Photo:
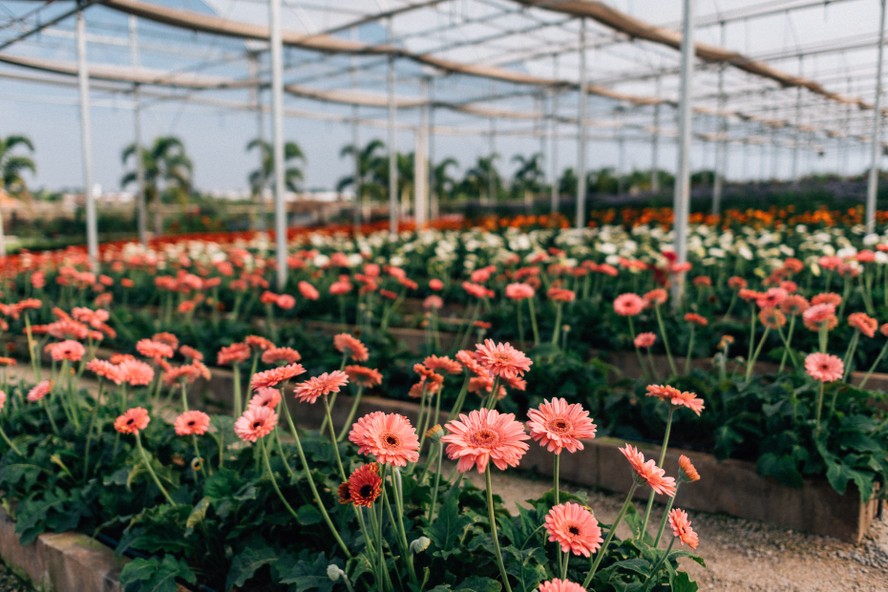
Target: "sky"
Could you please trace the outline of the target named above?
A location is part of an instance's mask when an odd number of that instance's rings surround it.
[[[4,72],[28,72],[3,65],[0,69],[0,137],[19,132],[31,137],[36,147],[37,174],[28,181],[32,188],[64,189],[82,187],[81,133],[77,87],[60,87],[1,78]],[[173,102],[148,101],[143,112],[143,137],[147,139],[169,134],[180,136],[195,164],[194,184],[200,191],[245,191],[249,172],[255,167],[258,155],[245,153],[245,145],[258,134],[256,113]],[[843,3],[841,16],[829,9],[802,11],[792,19],[765,19],[758,28],[741,23],[727,32],[728,47],[762,53],[783,48],[873,32],[871,7],[852,1]],[[94,91],[91,112],[93,179],[105,191],[118,191],[124,170],[119,154],[133,138],[133,114],[127,97]],[[332,189],[340,178],[350,172],[351,163],[338,155],[343,145],[351,142],[352,129],[347,124],[287,117],[284,138],[298,142],[307,156],[304,185],[308,189]],[[787,176],[792,168],[793,151],[781,150],[775,160],[770,148],[734,146],[729,152],[727,173],[730,177]],[[649,168],[652,150],[648,138],[626,142],[622,150],[615,142],[591,141],[587,150],[589,167]],[[71,18],[58,29],[3,51],[72,62],[75,58]],[[182,40],[195,42],[198,53],[206,43],[206,54],[242,51],[242,43],[191,34],[140,21],[140,42],[156,46],[169,34],[171,47]],[[190,0],[180,3],[150,1],[262,24],[265,17],[262,3],[245,0]],[[866,167],[868,150],[863,146],[841,154],[829,145],[821,158],[806,150],[799,155],[801,171],[837,169],[858,173]],[[432,149],[434,157],[456,156],[463,172],[478,157],[490,152],[490,139],[486,136],[459,137],[435,136]],[[292,1],[285,11],[284,28],[309,31],[325,29],[355,17],[301,7]],[[468,0],[449,3],[445,11],[421,10],[400,26],[418,31],[434,22],[467,17],[458,11],[482,10],[485,4]],[[674,26],[680,13],[677,0],[651,6],[640,0],[623,0],[611,4],[655,22]],[[529,154],[541,149],[538,139],[498,136],[493,144],[505,172],[515,169],[510,160],[514,154]],[[628,68],[624,58],[614,51],[592,56],[590,77],[612,78]],[[95,35],[126,27],[126,16],[99,6],[87,13],[87,26],[94,22]],[[128,64],[128,49],[92,42],[87,51],[92,63]],[[858,54],[850,53],[833,65],[828,57],[814,57],[806,64],[782,64],[806,72],[827,72],[854,64]],[[498,88],[484,80],[465,78],[447,87],[451,96],[479,96]],[[286,97],[287,107],[325,113],[348,114],[348,108],[323,105],[306,99]],[[692,152],[692,168],[711,168],[715,162],[712,146],[697,142]],[[576,163],[577,145],[572,138],[557,142],[559,170]],[[11,0],[0,2],[0,19],[34,9],[34,3]],[[659,161],[663,168],[673,169],[676,155],[672,140],[662,140]],[[141,59],[146,67],[166,68],[171,57],[144,50]],[[386,1],[351,0],[341,5],[363,11],[387,7]],[[650,60],[673,64],[679,52],[659,47],[650,51]],[[382,41],[386,32],[376,24],[360,28],[362,41]],[[475,49],[454,49],[447,57],[464,61],[486,58]],[[407,45],[416,52],[449,40],[412,38]],[[364,127],[359,131],[361,144],[376,137],[385,140],[385,130]],[[719,28],[709,27],[698,30],[698,40],[719,43]],[[400,151],[413,150],[413,132],[398,132],[397,145]],[[435,122],[443,124],[464,124],[471,119],[442,112]],[[382,93],[384,69],[377,68],[367,90]],[[311,65],[288,70],[288,81],[310,76]],[[650,93],[649,82],[625,83],[620,90]],[[543,76],[548,65],[539,61],[516,66]],[[700,0],[698,14],[708,15],[720,4],[714,0]],[[562,75],[568,76],[579,67],[568,55],[560,66]],[[416,85],[398,83],[397,95],[418,96]],[[244,101],[247,93],[234,91],[214,96]],[[384,110],[363,111],[365,116],[384,121]],[[720,9],[742,6],[744,2],[722,0]],[[210,69],[205,74],[232,75],[233,69]],[[492,51],[523,51],[513,43]],[[296,52],[288,52],[288,60],[312,59]],[[416,122],[416,113],[398,115],[403,121]],[[10,36],[10,26],[0,30],[0,43]],[[531,109],[530,100],[515,103],[517,109]],[[323,7],[330,0],[317,0],[306,5]],[[480,129],[488,128],[487,120],[474,120]],[[712,71],[702,71],[699,79],[712,78]],[[329,89],[344,84],[329,80]],[[267,116],[265,137],[270,138]]]

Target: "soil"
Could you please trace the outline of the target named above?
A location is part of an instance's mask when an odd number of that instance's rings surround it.
[[[706,568],[684,558],[681,565],[698,583],[701,591],[736,592],[832,592],[841,591],[888,592],[888,520],[884,516],[873,523],[865,540],[858,546],[832,538],[805,534],[759,522],[695,511],[690,517],[701,542],[696,552],[706,560]],[[529,475],[494,472],[494,491],[513,507],[527,499],[539,497],[551,487],[551,483]],[[622,495],[564,485],[566,490],[586,493],[591,509],[605,522],[613,521],[624,499]],[[655,506],[654,524],[659,524],[663,506]],[[473,472],[471,480],[480,487],[484,487],[483,478]]]

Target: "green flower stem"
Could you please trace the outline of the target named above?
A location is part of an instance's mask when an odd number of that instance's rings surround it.
[[[239,364],[235,364],[233,367],[233,411],[232,415],[234,419],[237,419],[241,414],[243,410],[242,395],[242,388]]]
[[[498,375],[494,380],[491,392],[485,404],[485,408],[489,409],[493,409],[496,405],[497,401],[497,395],[500,385],[500,379]]]
[[[761,352],[763,346],[769,333],[770,329],[769,327],[766,327],[760,340],[751,358],[748,362],[747,367],[745,378],[746,382],[749,382],[756,362]]]
[[[24,456],[21,451],[8,437],[4,430],[0,426],[0,436],[3,440],[14,452],[20,456]]]
[[[691,364],[692,355],[693,355],[695,335],[695,324],[691,323],[691,328],[689,341],[687,353],[685,360],[684,369],[684,374],[686,375],[690,374]]]
[[[539,345],[540,341],[538,325],[536,314],[534,301],[534,297],[531,297],[528,301],[531,322],[534,339],[534,345],[535,347]]]
[[[873,364],[864,376],[859,384],[859,388],[863,389],[871,376],[874,372],[885,355],[888,350],[888,340],[886,340],[878,355]],[[886,273],[886,277],[888,277],[888,273]]]
[[[284,414],[295,441],[298,456],[305,470],[308,483],[313,495],[316,504],[324,520],[336,541],[345,554],[347,558],[351,558],[351,553],[341,538],[328,513],[320,497],[317,487],[311,474],[311,469],[304,452],[299,435],[288,408],[286,399],[282,403]]]
[[[817,405],[816,410],[815,433],[819,433],[821,428],[820,423],[821,420],[822,406],[824,395],[824,391],[825,383],[820,381],[820,387]]]
[[[49,406],[47,402],[46,397],[41,400],[41,404],[45,411],[50,423],[53,430],[56,435],[59,435],[59,431],[56,423],[50,410]]]
[[[283,494],[277,482],[270,465],[269,455],[263,439],[258,442],[258,447],[260,451],[260,455],[263,460],[265,471],[270,481],[275,492],[287,510],[298,523],[299,518],[296,512],[289,503]]]
[[[186,384],[183,379],[180,383],[180,390],[183,408],[183,412],[188,412],[189,410],[188,402],[187,397],[187,388]]]
[[[677,496],[678,491],[682,483],[682,479],[680,478],[676,480],[676,487],[675,494],[668,499],[661,521],[653,546],[657,548],[665,528],[668,516],[673,507],[675,499]]]
[[[669,365],[673,376],[677,376],[678,374],[677,368],[670,349],[669,342],[661,312],[661,306],[659,303],[655,305],[655,311],[662,341],[666,352]]]
[[[552,344],[558,346],[558,339],[560,335],[563,307],[562,303],[558,302],[556,305],[556,311],[555,324],[553,329],[553,333],[551,341]]]
[[[560,502],[560,485],[559,481],[560,477],[560,461],[561,455],[560,451],[555,454],[554,467],[553,473],[554,477],[554,493],[555,503],[557,506]]]
[[[644,592],[648,590],[649,586],[656,583],[655,577],[659,572],[668,557],[675,542],[675,536],[670,541],[670,542],[667,548],[652,569],[648,577],[644,583]]]
[[[662,468],[665,460],[666,451],[668,447],[675,408],[674,406],[670,405],[669,411],[667,419],[665,432],[658,463],[657,466]],[[646,508],[645,516],[642,529],[642,537],[646,534],[647,530],[646,531],[656,493],[653,488],[650,493]]]
[[[360,404],[363,392],[363,386],[359,386],[358,390],[353,402],[346,420],[339,433],[336,439],[337,442],[342,442],[349,432]]]
[[[409,545],[407,541],[406,532],[404,524],[404,510],[402,481],[399,467],[392,467],[393,494],[397,518],[393,523],[397,524],[402,550],[411,580],[417,584],[417,578],[414,566],[413,555],[410,551]],[[391,509],[389,504],[389,511]]]
[[[24,315],[29,357],[34,374],[38,383],[41,379],[41,365],[38,361],[37,357],[35,354],[35,344],[31,325],[28,312],[26,311]]]
[[[570,552],[563,552],[563,558],[561,574],[561,578],[566,581],[567,575],[570,556]]]
[[[601,547],[599,549],[595,559],[587,576],[582,585],[584,588],[588,589],[612,539],[616,532],[618,526],[624,517],[632,500],[634,494],[639,484],[637,479],[633,476],[633,483],[621,508]]]
[[[852,362],[860,337],[860,331],[855,330],[851,340],[850,341],[843,359],[844,372],[842,380],[847,381],[849,374],[850,376]]]
[[[448,417],[451,419],[457,419],[460,412],[464,404],[467,395],[470,378],[468,371],[467,370],[462,387],[452,408],[449,413]],[[888,347],[888,342],[886,342],[886,347]]]
[[[84,475],[84,479],[87,479],[89,474],[89,461],[92,439],[93,431],[97,420],[98,412],[101,407],[104,388],[104,380],[99,379],[99,384],[96,402],[93,408],[90,421],[87,432],[87,438],[85,446],[84,461],[84,467],[83,471]]]
[[[634,327],[634,322],[632,316],[627,316],[630,332],[630,337],[632,341],[636,356],[639,364],[639,368],[642,372],[643,376],[647,379],[647,371],[644,364],[640,349],[635,344],[636,333]]]
[[[291,479],[296,477],[296,473],[294,469],[290,466],[283,449],[281,442],[280,437],[277,430],[274,431],[274,436],[276,447],[281,458],[284,464],[286,470]]]
[[[433,523],[435,515],[438,494],[441,476],[442,466],[444,447],[444,443],[439,440],[437,444],[438,446],[438,450],[435,476],[430,503],[428,520],[429,524]]]
[[[503,585],[506,592],[512,592],[512,590],[505,567],[498,537],[494,507],[492,487],[490,463],[488,462],[485,473],[486,485],[486,493],[489,519],[495,555],[501,576],[503,581]]]
[[[516,304],[516,312],[519,342],[523,344],[525,340],[523,321],[522,316],[522,308],[519,300]]]
[[[328,421],[329,431],[331,442],[341,479],[345,482],[347,479],[347,475],[344,469],[337,443],[337,436],[332,419],[330,404],[327,396],[323,396],[324,405],[326,417]]]
[[[148,456],[141,443],[140,433],[136,430],[135,435],[137,447],[141,458],[154,482],[165,498],[170,505],[175,505],[175,504],[167,491],[162,484],[152,467]]]
[[[798,364],[794,354],[791,348],[791,343],[794,331],[796,318],[797,315],[791,315],[789,323],[789,327],[785,337],[781,328],[779,333],[784,345],[784,351],[778,371],[778,373],[782,373],[784,369],[787,358],[788,357],[796,369],[798,368]]]

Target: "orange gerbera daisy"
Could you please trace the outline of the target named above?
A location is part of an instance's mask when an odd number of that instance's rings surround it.
[[[359,467],[351,474],[347,482],[347,486],[349,494],[349,501],[357,506],[371,507],[375,501],[380,495],[382,490],[383,481],[378,471],[378,465],[375,463],[370,463]]]
[[[657,466],[653,459],[646,461],[643,454],[632,445],[626,444],[624,448],[619,449],[629,462],[633,469],[641,479],[647,482],[655,492],[672,497],[676,491],[675,478],[665,476],[665,471]]]
[[[686,545],[693,549],[697,548],[699,541],[698,536],[691,526],[687,513],[683,510],[677,508],[670,511],[668,518],[669,524],[673,531],[674,536],[678,537],[681,543]]]
[[[199,411],[194,410],[184,412],[177,417],[174,423],[175,433],[180,436],[198,435],[202,435],[206,433],[210,425],[210,418],[206,413]]]
[[[598,550],[603,540],[598,522],[590,511],[577,503],[567,502],[552,507],[545,518],[544,526],[549,535],[548,540],[560,544],[562,551],[588,557]]]
[[[518,465],[522,456],[526,453],[529,447],[524,441],[531,437],[524,432],[524,427],[511,413],[503,414],[495,410],[482,409],[471,411],[468,415],[460,414],[459,419],[448,422],[445,427],[449,433],[441,439],[448,444],[446,451],[450,460],[458,460],[457,471],[466,472],[474,466],[479,473],[484,472],[490,460],[501,470]]]
[[[690,458],[684,455],[680,455],[679,460],[679,466],[681,471],[689,482],[694,482],[700,480],[701,477],[693,464]]]
[[[296,386],[294,390],[295,396],[300,402],[314,404],[319,397],[340,392],[340,388],[348,384],[348,375],[343,371],[337,370],[329,373],[324,373],[316,377],[312,377]]]
[[[136,434],[145,429],[150,421],[150,417],[148,411],[141,407],[137,407],[129,409],[115,420],[114,425],[115,430],[123,434]]]
[[[251,381],[251,388],[255,390],[264,387],[274,387],[306,372],[303,366],[297,362],[289,365],[270,369],[253,375]]]
[[[592,421],[587,411],[578,403],[570,404],[563,398],[554,398],[549,401],[544,400],[538,409],[533,409],[528,412],[529,421],[528,426],[532,438],[549,451],[559,455],[565,449],[571,453],[584,449],[581,439],[591,439],[595,437],[597,427]]]
[[[346,333],[342,333],[334,336],[334,346],[336,350],[351,358],[354,362],[363,362],[368,360],[369,354],[368,348],[358,339],[351,335]]]
[[[344,370],[348,376],[350,382],[364,388],[371,388],[380,385],[382,381],[382,375],[378,370],[358,365],[347,365]]]

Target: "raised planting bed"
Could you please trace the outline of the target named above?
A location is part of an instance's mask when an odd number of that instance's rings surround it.
[[[875,498],[862,504],[858,490],[851,485],[844,495],[837,494],[826,481],[806,480],[802,488],[789,487],[757,474],[754,463],[730,459],[721,461],[706,453],[669,448],[665,464],[667,474],[676,474],[680,454],[691,457],[702,477],[701,481],[681,487],[681,508],[728,514],[736,517],[762,521],[803,532],[829,536],[856,544],[861,542],[871,524],[880,514],[880,501]],[[585,443],[585,450],[574,454],[563,453],[561,461],[561,478],[566,482],[626,494],[631,483],[630,472],[624,456],[618,450],[626,441],[609,438],[597,438]],[[419,408],[417,404],[374,397],[363,397],[359,407],[358,416],[377,410],[400,413],[415,421]],[[519,467],[548,476],[553,474],[554,455],[532,442]],[[322,405],[301,405],[290,399],[291,409],[296,413],[302,426],[319,426],[323,417]],[[334,423],[341,425],[352,402],[349,397],[339,397],[334,412]],[[632,442],[650,459],[659,457],[659,445]],[[639,488],[638,499],[648,496],[649,491]],[[442,413],[442,421],[446,421],[446,414]]]
[[[47,533],[40,535],[34,543],[23,545],[15,530],[15,523],[5,509],[0,508],[0,557],[15,573],[31,582],[36,589],[57,592],[119,592],[123,590],[119,580],[120,571],[127,560],[116,555],[111,549],[94,539],[80,533]]]

